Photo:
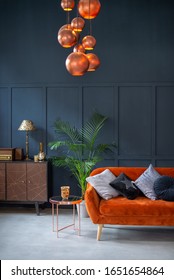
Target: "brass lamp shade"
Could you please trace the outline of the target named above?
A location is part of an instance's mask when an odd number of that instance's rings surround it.
[[[100,63],[100,61],[98,57],[93,53],[90,53],[86,54],[86,55],[89,61],[89,65],[88,72],[90,72],[94,71],[99,67]]]
[[[23,120],[21,124],[18,129],[18,130],[25,131],[31,131],[35,130],[35,127],[32,121],[30,120]]]
[[[75,4],[75,1],[73,0],[62,0],[61,2],[61,6],[64,11],[70,11],[74,8]]]
[[[87,50],[93,50],[96,44],[96,40],[93,36],[89,35],[85,36],[82,40],[82,44],[86,51]]]
[[[98,15],[100,11],[101,5],[99,0],[80,0],[78,5],[78,9],[79,13],[83,18],[88,19],[92,19],[96,17]]]
[[[22,131],[26,131],[26,160],[29,160],[29,131],[32,131],[36,129],[32,121],[30,120],[23,120],[21,124],[18,129],[18,130]]]
[[[73,52],[67,57],[66,62],[66,67],[70,74],[74,76],[81,76],[85,74],[88,69],[89,65],[89,63],[88,59],[84,53],[80,52]]]

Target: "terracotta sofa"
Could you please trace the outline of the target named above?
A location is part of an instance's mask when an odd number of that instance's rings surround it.
[[[101,198],[93,187],[93,186],[88,183],[87,188],[85,195],[85,199],[86,203],[87,211],[91,219],[94,224],[98,224],[97,240],[100,240],[102,229],[105,224],[116,225],[160,226],[174,226],[174,202],[161,200],[152,200],[142,195],[139,196],[133,200],[128,200],[126,197],[120,196],[106,200]],[[93,176],[102,172],[107,168],[114,174],[117,176],[122,172],[126,175],[132,180],[134,181],[147,169],[140,167],[106,167],[94,169],[89,176]],[[169,176],[174,177],[174,168],[164,168],[160,167],[154,169],[161,175],[165,175]]]

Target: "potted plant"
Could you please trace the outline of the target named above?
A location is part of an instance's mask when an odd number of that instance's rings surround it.
[[[81,190],[82,198],[84,198],[85,193],[87,184],[86,179],[89,175],[96,164],[102,160],[105,153],[110,151],[113,152],[113,148],[117,146],[114,144],[102,144],[98,143],[99,133],[103,127],[107,119],[107,117],[100,114],[96,112],[94,112],[91,118],[79,129],[60,119],[56,120],[53,126],[58,140],[49,143],[48,145],[51,150],[60,150],[60,156],[52,156],[51,160],[54,166],[68,168],[75,177]]]

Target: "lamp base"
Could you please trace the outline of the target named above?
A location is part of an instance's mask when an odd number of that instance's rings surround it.
[[[31,160],[27,155],[25,158],[26,161]]]

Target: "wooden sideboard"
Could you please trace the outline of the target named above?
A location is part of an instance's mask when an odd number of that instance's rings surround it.
[[[39,215],[39,204],[43,203],[48,201],[48,190],[47,183],[48,165],[46,161],[40,162],[34,162],[31,160],[27,161],[18,161],[0,162],[0,202],[6,202],[35,203],[36,211]]]

